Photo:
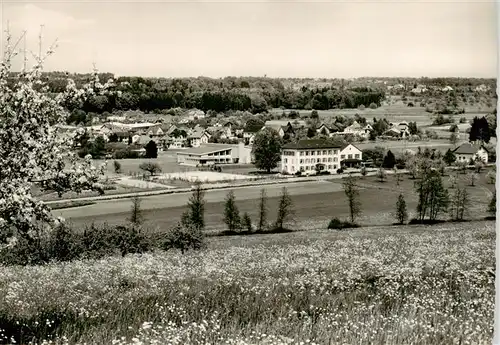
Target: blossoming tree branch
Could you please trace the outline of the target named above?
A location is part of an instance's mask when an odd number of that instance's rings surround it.
[[[34,66],[17,74],[12,73],[12,60],[18,53],[17,48],[19,41],[13,44],[11,33],[6,29],[6,43],[0,69],[0,242],[20,236],[28,240],[35,239],[63,220],[53,216],[49,207],[32,196],[32,188],[35,184],[44,191],[55,191],[60,196],[69,191],[80,192],[88,190],[103,192],[102,186],[99,182],[104,173],[105,163],[98,167],[93,165],[90,157],[78,158],[72,149],[74,143],[84,132],[79,132],[69,138],[58,135],[56,125],[63,124],[69,113],[68,108],[83,104],[90,96],[98,94],[108,95],[113,92],[113,79],[103,85],[99,80],[95,66],[90,82],[79,89],[73,80],[69,79],[65,91],[55,96],[51,96],[41,78],[44,62],[53,53],[55,44],[43,55],[35,56]]]

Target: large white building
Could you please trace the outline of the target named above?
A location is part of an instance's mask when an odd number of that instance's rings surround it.
[[[297,142],[284,145],[282,150],[281,161],[282,172],[289,174],[294,174],[300,171],[306,174],[314,174],[318,171],[327,171],[331,173],[336,173],[339,168],[349,166],[358,166],[362,160],[362,152],[352,144],[345,146],[332,143],[324,139],[305,139]]]
[[[177,163],[184,165],[196,166],[198,165],[202,166],[218,164],[247,164],[251,163],[251,148],[244,145],[244,143],[240,143],[236,145],[216,144],[206,144],[196,148],[191,148],[177,153]]]
[[[333,144],[323,139],[307,139],[284,145],[282,151],[281,160],[282,172],[290,174],[294,174],[300,171],[306,174],[316,173],[317,170],[323,171],[324,170],[334,173],[340,168],[340,152],[342,149],[341,145]]]

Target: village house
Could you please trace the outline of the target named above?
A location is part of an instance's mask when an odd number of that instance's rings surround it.
[[[193,147],[199,147],[203,144],[207,144],[210,138],[210,134],[205,130],[206,129],[200,128],[195,129],[192,133],[188,135],[187,140],[188,144]]]
[[[463,143],[454,150],[453,151],[456,157],[456,162],[464,162],[469,163],[478,159],[482,160],[484,163],[488,163],[488,152],[486,148],[481,144]]]
[[[356,168],[361,166],[362,160],[362,151],[358,148],[355,146],[351,144],[349,144],[342,148],[340,152],[340,161],[342,168]]]
[[[340,134],[350,134],[359,136],[364,138],[368,138],[371,130],[373,130],[373,128],[369,124],[365,126],[360,125],[357,121],[354,121],[351,125],[345,128],[343,132],[340,132]]]
[[[250,124],[247,124],[243,130],[243,140],[244,138],[246,144],[249,145],[253,145],[255,137],[256,134],[261,130],[263,126],[261,125],[249,123]]]
[[[334,174],[340,167],[340,152],[342,148],[340,145],[332,143],[324,139],[303,139],[294,143],[284,144],[281,155],[281,169],[283,173],[290,174],[294,174],[300,171],[301,172],[307,174],[314,174],[318,171],[327,171]]]
[[[204,111],[196,109],[191,109],[193,110],[188,111],[187,115],[187,119],[190,121],[196,121],[194,120],[204,119],[206,116]]]
[[[325,125],[327,124],[323,123],[317,127],[316,131],[319,135],[320,134],[326,135],[331,137],[333,134],[340,131],[340,128],[335,124]]]
[[[282,138],[287,134],[292,137],[295,133],[294,129],[291,123],[286,121],[266,121],[263,128],[261,129],[268,128],[272,129],[276,131],[277,131],[280,137]]]
[[[186,149],[186,150],[177,153],[177,161],[180,165],[197,166],[205,166],[217,164],[234,164],[238,163],[243,164],[247,164],[251,163],[251,148],[247,147],[242,142],[236,145],[218,144],[205,144],[199,147]]]

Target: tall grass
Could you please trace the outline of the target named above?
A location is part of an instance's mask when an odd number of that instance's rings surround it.
[[[32,340],[52,339],[55,343],[120,344],[283,344],[304,342],[323,344],[468,344],[491,343],[494,305],[494,222],[490,222],[472,230],[470,225],[456,224],[435,227],[415,233],[410,230],[377,237],[339,237],[331,231],[308,232],[307,238],[296,235],[278,235],[285,241],[258,242],[254,239],[251,245],[226,245],[233,242],[215,241],[204,251],[182,255],[178,252],[155,253],[49,265],[41,267],[5,267],[0,269],[0,324],[5,338],[25,343]]]

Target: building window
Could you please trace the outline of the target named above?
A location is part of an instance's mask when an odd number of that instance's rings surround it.
[[[338,160],[337,156],[336,158],[335,156],[333,159],[334,162],[337,162]]]
[[[316,161],[316,163],[320,163],[321,161],[321,160],[319,157]]]
[[[311,151],[311,156],[314,156],[315,155],[315,151]]]
[[[325,158],[323,158],[322,161],[324,163],[328,160]]]
[[[348,159],[352,159],[352,154],[348,154]]]
[[[300,156],[304,156],[304,151],[301,151],[300,154]]]
[[[292,171],[295,171],[295,167],[293,165],[291,168]]]
[[[325,150],[324,149],[322,154],[325,155],[327,154],[327,151]]]
[[[328,162],[332,162],[332,158],[330,156],[328,159]]]
[[[334,154],[338,154],[338,150],[334,150]]]
[[[287,158],[284,158],[284,162],[286,165],[287,161]]]
[[[341,159],[345,159],[345,155],[341,155]]]
[[[321,155],[321,151],[318,150],[317,153],[317,155]]]
[[[328,169],[331,170],[332,169],[332,165],[328,165]]]
[[[337,165],[333,165],[333,169],[337,169]]]
[[[306,166],[305,169],[308,170],[309,170],[309,166]]]
[[[358,159],[359,159],[359,154],[355,154],[355,158]]]
[[[328,150],[328,154],[331,155],[332,154],[332,150]]]
[[[309,156],[309,151],[306,151],[306,156]]]
[[[304,159],[300,159],[300,164],[303,164],[304,163]]]

